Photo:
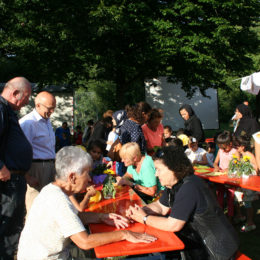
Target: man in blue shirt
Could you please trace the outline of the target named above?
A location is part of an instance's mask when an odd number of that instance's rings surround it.
[[[0,180],[0,260],[6,260],[13,259],[16,251],[21,230],[22,230],[24,221],[26,184],[25,174],[30,168],[32,160],[32,148],[19,125],[17,116],[15,112],[20,110],[23,106],[27,105],[31,94],[31,85],[28,80],[22,77],[17,77],[7,82],[0,97]]]
[[[54,110],[56,106],[56,100],[54,96],[49,92],[43,91],[38,94],[35,99],[35,109],[31,112],[23,117],[19,121],[20,125],[25,135],[32,146],[33,150],[33,161],[30,169],[28,173],[28,177],[32,180],[27,186],[26,201],[26,207],[28,211],[34,199],[42,188],[54,180],[55,170],[54,159],[55,161],[55,137],[53,129],[50,121],[50,117]]]

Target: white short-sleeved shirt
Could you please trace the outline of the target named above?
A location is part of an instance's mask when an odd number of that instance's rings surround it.
[[[197,151],[194,152],[189,148],[185,150],[185,153],[189,159],[192,163],[196,160],[199,161],[201,161],[204,154],[206,154],[206,151],[202,148],[198,147]]]
[[[18,260],[32,260],[55,259],[67,259],[69,255],[66,249],[70,241],[69,237],[74,234],[81,232],[85,230],[84,226],[79,218],[77,214],[78,212],[69,199],[69,198],[57,185],[50,184],[45,186],[34,201],[20,238],[18,249]]]

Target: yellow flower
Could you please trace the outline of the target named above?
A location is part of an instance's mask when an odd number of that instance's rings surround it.
[[[243,156],[243,159],[245,162],[250,161],[250,156]]]
[[[237,160],[234,160],[234,164],[237,164]]]
[[[238,159],[238,157],[237,156],[233,154],[232,156],[234,159]]]
[[[105,174],[115,175],[115,172],[112,170],[108,169],[103,172]]]

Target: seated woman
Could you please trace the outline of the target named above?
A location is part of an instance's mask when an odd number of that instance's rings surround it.
[[[162,149],[155,158],[156,176],[158,176],[161,183],[166,187],[160,199],[142,208],[138,206],[130,206],[126,213],[127,216],[133,220],[162,230],[174,232],[179,232],[178,235],[185,244],[185,248],[184,253],[187,259],[194,259],[198,260],[217,259],[222,260],[232,258],[238,249],[238,240],[236,232],[229,221],[228,221],[210,189],[202,179],[194,175],[193,167],[186,155],[178,148],[170,146]]]
[[[122,160],[127,168],[127,172],[125,173],[123,177],[117,177],[117,185],[127,185],[133,188],[140,196],[143,200],[147,201],[152,200],[155,195],[157,191],[161,189],[157,179],[155,175],[155,169],[153,161],[151,157],[147,155],[142,155],[138,143],[131,142],[122,146],[119,154]]]
[[[94,234],[88,234],[84,226],[90,223],[104,223],[114,225],[118,228],[123,228],[128,226],[127,219],[119,215],[112,213],[107,214],[90,212],[82,212],[78,214],[78,212],[69,199],[70,195],[81,192],[86,189],[89,179],[90,181],[89,172],[92,164],[92,160],[89,154],[77,147],[68,146],[63,148],[57,153],[55,162],[56,172],[55,181],[44,187],[34,201],[30,211],[20,238],[18,249],[18,260],[48,259],[70,259],[68,247],[71,241],[80,248],[86,250],[99,246],[117,241],[126,240],[137,243],[142,242],[151,242],[155,240],[153,236],[133,232],[125,230]]]
[[[206,151],[202,148],[199,147],[196,138],[192,137],[189,137],[188,149],[185,150],[185,153],[191,162],[192,164],[196,164],[207,165],[208,163],[206,156]]]

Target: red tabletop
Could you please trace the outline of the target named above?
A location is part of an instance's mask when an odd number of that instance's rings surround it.
[[[194,167],[195,171],[195,174],[200,177],[216,183],[218,183],[230,185],[243,188],[252,190],[256,191],[260,191],[260,176],[250,176],[247,178],[230,178],[226,175],[216,176],[210,176],[207,174],[214,171],[214,169],[209,167],[207,168],[201,168],[201,169]]]
[[[126,241],[122,241],[109,244],[97,247],[94,249],[97,257],[99,258],[119,256],[128,255],[133,255],[167,251],[176,250],[180,250],[184,248],[184,244],[173,232],[169,232],[160,230],[138,223],[134,223],[129,225],[129,227],[125,229],[128,230],[154,235],[157,239],[156,241],[148,244],[144,243],[133,243]],[[118,187],[116,197],[115,199],[102,200],[98,203],[94,203],[86,210],[88,211],[110,213],[117,213],[125,216],[125,210],[131,205],[137,204],[141,206],[145,204],[140,198],[133,190],[126,186],[123,187]],[[95,233],[108,232],[118,230],[114,227],[103,224],[91,224],[89,225],[91,233]]]

